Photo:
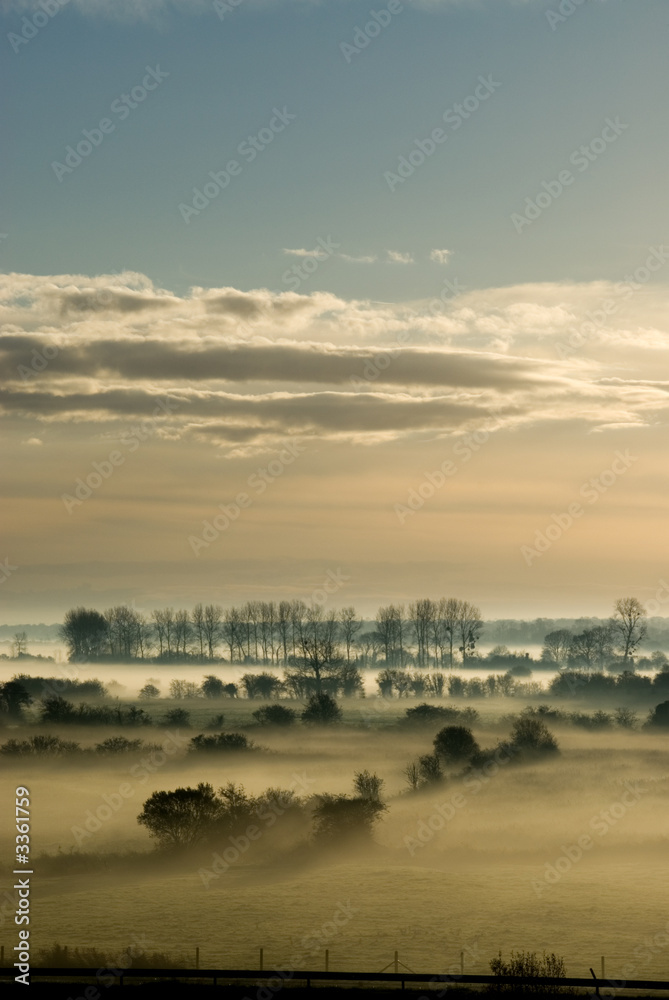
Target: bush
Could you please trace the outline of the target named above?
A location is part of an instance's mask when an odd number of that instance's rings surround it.
[[[0,753],[7,756],[40,755],[60,756],[81,751],[81,745],[75,742],[63,740],[50,734],[39,734],[31,737],[23,742],[12,738],[0,747]]]
[[[417,724],[437,722],[460,722],[471,725],[478,721],[479,713],[473,708],[460,709],[449,706],[438,706],[422,703],[406,710],[403,722],[407,724]]]
[[[656,728],[664,728],[669,727],[669,701],[664,701],[656,706],[649,714],[645,727]]]
[[[302,722],[306,724],[323,725],[333,724],[341,721],[342,717],[342,710],[331,696],[326,694],[314,694],[310,698],[301,715]]]
[[[204,696],[211,699],[224,697],[225,692],[223,683],[220,679],[213,675],[207,675],[204,679],[201,686],[201,690]]]
[[[418,758],[418,772],[423,784],[433,784],[441,782],[444,776],[441,767],[441,763],[439,757],[435,754],[423,755]]]
[[[489,965],[494,976],[515,976],[529,978],[545,977],[558,978],[566,978],[566,973],[564,959],[553,953],[548,955],[544,952],[540,958],[536,952],[520,952],[516,953],[512,951],[510,961],[504,961],[500,952],[498,957],[491,960]],[[546,995],[569,994],[575,992],[567,987],[544,985],[529,983],[513,983],[507,984],[499,983],[489,988],[489,992],[504,992],[519,993],[534,992]]]
[[[454,763],[469,760],[481,750],[470,729],[462,726],[446,726],[438,732],[433,742],[435,753],[437,757],[447,763]]]
[[[272,704],[274,705],[264,706],[253,712],[253,716],[260,725],[281,726],[283,727],[293,725],[297,720],[297,711],[278,704]]]
[[[143,743],[141,739],[130,740],[123,736],[114,736],[107,739],[98,744],[96,744],[94,748],[96,752],[103,755],[107,755],[131,752],[138,750],[142,747]]]
[[[192,738],[189,743],[189,751],[193,752],[208,751],[244,751],[256,749],[256,745],[244,734],[236,733],[220,733],[215,735],[210,735],[200,734]]]
[[[190,714],[186,709],[176,708],[175,709],[169,710],[164,717],[163,722],[164,725],[181,726],[185,728],[190,728]]]
[[[551,754],[559,752],[558,743],[542,721],[535,718],[521,717],[514,723],[511,736],[511,745],[521,752],[538,755]]]
[[[359,797],[369,799],[376,802],[380,801],[380,795],[384,780],[366,770],[360,772],[356,772],[354,776],[354,788]]]
[[[314,824],[313,837],[318,842],[329,844],[339,844],[353,840],[371,840],[373,827],[380,815],[386,808],[384,804],[366,797],[350,798],[344,795],[323,795],[318,797],[318,803],[313,815]]]

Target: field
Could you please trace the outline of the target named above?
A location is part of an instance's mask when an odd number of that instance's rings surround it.
[[[554,760],[518,766],[505,763],[463,780],[452,779],[426,792],[410,793],[403,772],[407,762],[429,751],[438,723],[409,729],[397,724],[410,702],[367,698],[344,703],[344,724],[332,728],[245,729],[261,748],[255,752],[196,756],[181,749],[220,705],[228,729],[248,727],[259,701],[181,702],[191,712],[193,728],[178,733],[155,726],[123,732],[167,747],[168,753],[135,752],[121,758],[23,759],[2,762],[3,801],[10,802],[18,782],[30,788],[33,807],[33,855],[51,855],[36,863],[32,896],[34,945],[63,944],[120,951],[140,938],[148,949],[171,953],[191,963],[199,946],[203,965],[254,966],[263,947],[266,967],[322,967],[327,947],[331,969],[379,970],[391,962],[396,949],[407,968],[434,972],[459,969],[462,951],[466,971],[485,971],[498,950],[552,950],[565,957],[568,975],[584,975],[606,955],[608,976],[631,962],[639,977],[665,974],[667,966],[669,876],[665,867],[669,840],[669,735],[641,730],[585,732],[566,726],[551,726],[562,751]],[[210,782],[217,788],[233,780],[255,795],[270,787],[295,788],[298,794],[351,793],[354,773],[364,767],[383,777],[387,809],[376,829],[374,845],[345,853],[316,851],[299,830],[278,843],[262,825],[257,844],[237,840],[180,860],[161,861],[136,817],[152,791]],[[509,715],[524,708],[520,698],[476,703],[481,718],[473,730],[481,746],[491,746],[510,731]],[[49,726],[49,731],[88,746],[118,732],[113,727]],[[4,894],[12,884],[5,876],[0,942],[11,947],[14,930]],[[11,833],[8,829],[2,855],[8,857]],[[40,729],[23,725],[21,737]]]

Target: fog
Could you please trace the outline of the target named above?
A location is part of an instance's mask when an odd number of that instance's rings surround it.
[[[410,793],[403,771],[408,762],[430,751],[439,723],[407,728],[396,721],[414,701],[370,698],[343,702],[344,724],[335,727],[245,730],[260,747],[252,753],[187,754],[187,740],[202,728],[199,715],[192,730],[157,726],[122,731],[166,750],[139,751],[113,758],[12,759],[1,762],[5,802],[19,781],[30,788],[33,805],[33,854],[68,855],[39,863],[33,886],[37,945],[126,947],[133,933],[145,935],[150,947],[192,958],[198,945],[204,965],[255,966],[262,946],[266,964],[286,969],[298,956],[303,967],[322,965],[328,947],[331,968],[379,970],[391,961],[396,948],[407,967],[435,972],[459,963],[462,950],[467,970],[484,971],[499,949],[549,950],[565,956],[568,974],[582,975],[605,954],[609,976],[628,961],[639,965],[638,977],[659,973],[666,956],[661,948],[647,949],[643,940],[664,933],[666,924],[669,769],[669,735],[648,730],[583,732],[566,725],[550,725],[562,752],[551,760],[522,764],[505,761],[465,778],[452,777],[430,790]],[[305,825],[262,825],[258,843],[230,851],[229,838],[188,855],[164,859],[136,818],[150,793],[209,782],[216,788],[233,781],[255,796],[269,787],[292,788],[304,798],[324,793],[352,793],[353,774],[364,768],[384,779],[382,796],[387,806],[376,827],[373,844],[334,852],[315,849]],[[474,702],[481,716],[473,731],[481,746],[491,746],[510,732],[509,713],[519,713],[526,701],[516,698]],[[220,700],[209,704],[160,700],[159,710],[178,704],[200,713],[233,712],[232,728],[251,724],[251,713],[261,702]],[[115,727],[49,726],[47,731],[89,747],[120,731]],[[129,690],[146,681],[145,672],[115,667],[113,672]],[[12,930],[4,907],[0,939],[9,944]],[[146,851],[143,862],[132,854],[119,862],[110,854]],[[45,727],[22,725],[15,730],[24,736]],[[569,702],[569,709],[591,711],[597,706]],[[2,846],[5,857],[12,839],[8,834]]]

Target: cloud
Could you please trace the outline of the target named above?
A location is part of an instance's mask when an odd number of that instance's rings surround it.
[[[445,265],[449,263],[449,260],[452,255],[452,251],[447,249],[432,249],[430,253],[430,260]]]
[[[291,249],[283,248],[283,253],[300,257],[312,257],[323,258],[328,256],[322,248],[319,247],[311,250],[303,249]]]
[[[341,253],[337,255],[348,263],[357,263],[370,264],[376,262],[377,258],[376,255],[367,255],[355,256],[344,253]]]
[[[414,257],[409,253],[405,253],[389,250],[387,250],[387,258],[389,262],[404,264],[414,263]]]
[[[481,425],[512,428],[578,422],[587,430],[652,427],[666,422],[669,402],[666,382],[657,379],[659,358],[669,347],[667,289],[654,285],[635,290],[608,282],[540,284],[464,291],[446,281],[442,295],[408,304],[343,299],[324,291],[308,295],[264,289],[194,288],[183,297],[154,286],[147,277],[130,272],[122,275],[0,275],[0,353],[4,373],[0,382],[0,420],[21,427],[22,440],[41,439],[41,426],[91,425],[91,433],[122,433],[124,424],[148,418],[164,399],[172,409],[158,418],[156,434],[174,439],[192,436],[217,444],[267,446],[285,434],[313,436],[324,442],[344,437],[358,445],[421,434],[439,437]],[[616,306],[607,313],[600,306],[605,300]],[[567,357],[562,350],[578,334]]]

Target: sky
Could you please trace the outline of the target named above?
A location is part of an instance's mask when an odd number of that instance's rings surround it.
[[[485,617],[606,616],[617,597],[634,595],[667,615],[666,472],[669,253],[666,0],[393,0],[372,5],[354,0],[107,0],[0,0],[2,187],[0,234],[2,493],[0,621],[59,621],[69,607],[128,604],[147,613],[155,607],[297,598],[372,614],[380,604],[451,595],[476,603]]]

